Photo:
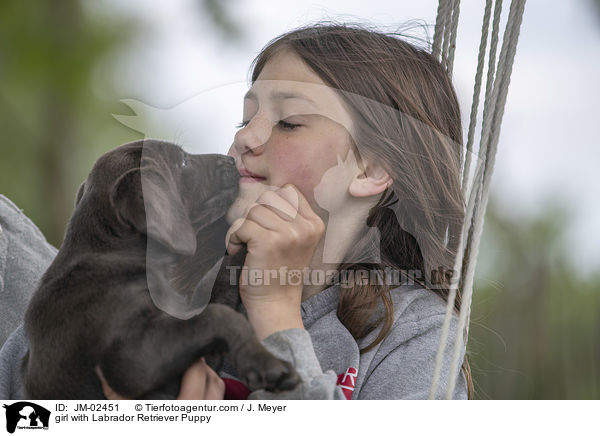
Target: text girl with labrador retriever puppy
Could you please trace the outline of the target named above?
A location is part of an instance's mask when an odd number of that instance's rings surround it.
[[[381,399],[428,398],[444,316],[450,276],[443,274],[433,284],[426,280],[435,270],[451,270],[463,219],[463,199],[460,188],[460,166],[462,139],[459,107],[450,79],[432,55],[394,36],[357,26],[316,25],[289,32],[270,42],[254,61],[251,88],[244,99],[244,118],[229,153],[235,157],[242,178],[239,197],[228,213],[230,254],[247,244],[247,271],[278,271],[270,282],[241,284],[241,298],[256,334],[272,353],[291,362],[304,380],[295,390],[281,393],[254,391],[250,399]],[[333,266],[338,272],[381,271],[418,271],[415,284],[393,285],[384,280],[365,279],[332,285],[284,280],[285,271],[304,271],[306,277],[312,272],[332,271]],[[202,361],[187,371],[182,390],[182,398],[218,399],[227,395],[224,381]],[[474,394],[466,356],[452,398],[472,398]],[[447,348],[437,398],[443,397],[450,377],[450,352]],[[453,316],[448,341],[453,344],[457,317]],[[461,306],[458,294],[455,307]]]

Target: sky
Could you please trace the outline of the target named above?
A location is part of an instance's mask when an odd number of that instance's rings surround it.
[[[558,201],[570,218],[567,236],[569,256],[583,274],[600,270],[600,186],[596,174],[600,169],[600,149],[597,135],[600,57],[600,21],[589,0],[554,2],[528,0],[526,6],[501,132],[491,190],[491,194],[503,213],[516,218],[539,214],[549,201]],[[145,111],[147,120],[168,116],[183,120],[173,133],[176,139],[185,139],[187,123],[195,123],[214,133],[206,143],[207,151],[226,152],[233,136],[234,124],[241,121],[242,97],[247,88],[250,62],[269,40],[293,28],[319,20],[364,22],[390,32],[412,19],[429,26],[429,37],[433,35],[437,1],[335,0],[285,2],[266,0],[233,0],[228,3],[232,19],[242,27],[244,38],[236,44],[224,40],[208,19],[199,12],[193,0],[130,0],[126,2],[105,0],[86,3],[91,15],[100,17],[106,14],[132,16],[144,23],[145,31],[131,44],[115,55],[96,71],[95,90],[100,95],[109,84],[116,84],[117,94],[139,113]],[[461,1],[461,8],[453,80],[460,100],[465,138],[469,119],[484,3],[480,1]],[[423,27],[413,30],[417,36],[424,37]],[[503,17],[508,13],[509,2],[505,0]]]

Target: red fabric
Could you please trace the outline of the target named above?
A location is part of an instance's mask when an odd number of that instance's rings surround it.
[[[244,384],[239,381],[229,378],[221,378],[225,383],[225,393],[224,400],[246,400],[251,392]]]
[[[346,399],[350,400],[355,386],[357,374],[357,369],[350,367],[343,373],[338,375],[337,385],[341,386],[343,392],[346,398]]]

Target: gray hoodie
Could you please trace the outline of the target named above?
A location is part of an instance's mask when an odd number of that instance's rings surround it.
[[[302,303],[302,316],[305,329],[291,329],[272,334],[263,341],[269,350],[279,357],[292,362],[304,381],[293,391],[274,394],[264,391],[254,391],[248,399],[427,399],[434,371],[436,356],[446,309],[445,301],[431,291],[415,286],[403,286],[392,291],[394,306],[394,325],[382,342],[367,352],[359,353],[359,349],[368,346],[378,334],[379,328],[357,342],[336,316],[336,312],[339,296],[344,289],[334,285]],[[453,347],[448,345],[445,350],[441,375],[436,398],[444,398],[449,380],[449,369]],[[467,399],[467,390],[465,378],[460,372],[453,395],[453,399]],[[458,318],[453,315],[447,344],[454,344]],[[464,354],[460,354],[461,365]]]
[[[12,331],[20,324],[29,299],[35,290],[38,281],[56,255],[57,250],[47,242],[40,231],[22,212],[17,206],[4,196],[0,194],[0,346],[4,343]]]
[[[274,333],[262,342],[274,354],[291,362],[302,377],[302,383],[293,391],[278,393],[256,391],[250,394],[250,399],[424,399],[428,398],[446,306],[445,301],[434,292],[415,286],[403,286],[393,290],[394,314],[393,327],[383,341],[369,351],[361,354],[359,350],[372,342],[378,333],[377,329],[357,342],[339,320],[335,312],[340,294],[345,289],[335,285],[301,303],[304,329],[290,329]],[[23,399],[23,391],[19,371],[19,364],[28,347],[23,330],[20,325],[0,350],[0,399]],[[449,369],[458,318],[453,314],[436,398],[443,398],[450,378]],[[12,294],[21,296],[19,301],[27,301],[32,289],[32,280],[18,280],[14,274],[10,277]],[[54,254],[43,238],[27,239],[28,247],[22,262],[39,252]],[[464,375],[460,372],[452,398],[467,399],[467,390]],[[34,264],[39,270],[28,265],[29,277],[39,278],[49,262],[45,253],[43,262]],[[24,308],[22,302],[12,313],[22,317]],[[232,377],[233,369],[225,367],[222,376]],[[26,227],[36,227],[27,219]],[[15,216],[24,222],[20,211]],[[0,202],[0,209],[8,207]],[[3,305],[4,312],[11,309]],[[13,268],[16,272],[23,268]],[[20,237],[16,234],[8,237]],[[4,228],[15,228],[11,225]]]

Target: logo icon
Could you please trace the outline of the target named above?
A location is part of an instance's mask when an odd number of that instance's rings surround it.
[[[22,429],[48,429],[50,416],[51,412],[43,407],[31,402],[21,401],[23,402],[17,402],[10,405],[2,405],[6,410],[6,428],[9,433],[14,433],[17,428]]]
[[[349,367],[344,373],[338,374],[337,385],[341,386],[342,390],[347,400],[351,400],[351,396],[356,384],[356,380],[358,373],[357,368]]]

